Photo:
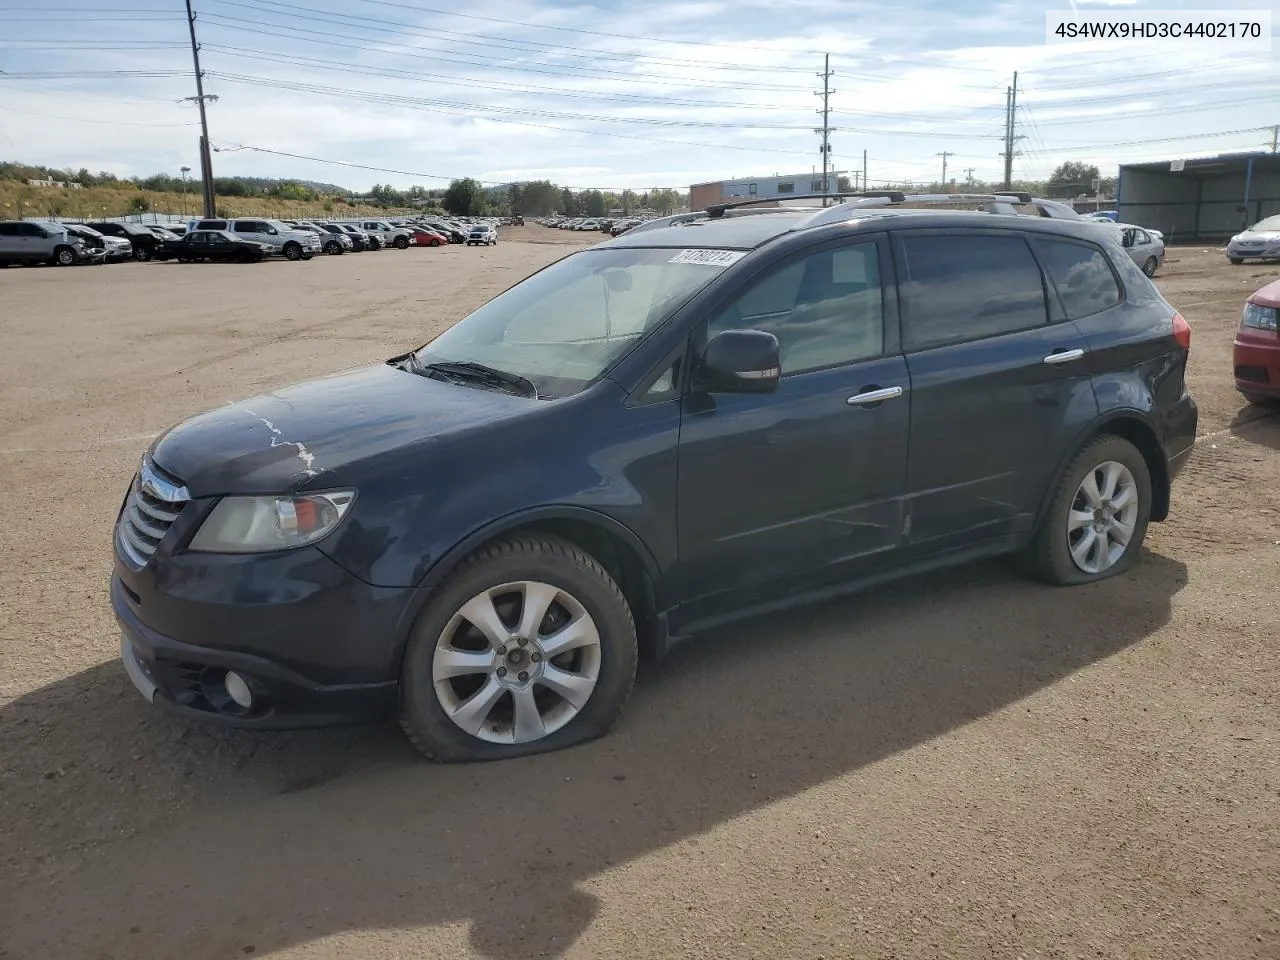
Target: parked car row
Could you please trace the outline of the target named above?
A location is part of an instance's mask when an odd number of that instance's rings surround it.
[[[47,221],[0,221],[0,268],[15,263],[61,265],[102,264],[127,260],[195,262],[218,261],[252,262],[275,256],[301,262],[319,254],[333,255],[412,246],[440,247],[453,243],[494,245],[498,239],[496,218],[469,218],[465,221],[429,217],[389,220],[286,220],[224,217],[191,219],[185,223],[148,224],[107,220],[70,223]]]

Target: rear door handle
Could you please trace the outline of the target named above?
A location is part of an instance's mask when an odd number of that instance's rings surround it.
[[[1082,349],[1076,348],[1077,349],[1061,350],[1054,351],[1044,358],[1042,362],[1046,364],[1057,365],[1074,361],[1082,358],[1086,352]]]
[[[848,405],[870,405],[903,396],[903,388],[899,386],[885,388],[872,389],[853,395],[846,400]]]

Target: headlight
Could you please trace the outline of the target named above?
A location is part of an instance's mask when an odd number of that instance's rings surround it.
[[[1277,331],[1278,327],[1277,317],[1278,311],[1276,307],[1263,306],[1250,302],[1245,305],[1242,316],[1241,327],[1248,328]]]
[[[232,496],[222,499],[202,524],[190,545],[190,550],[220,553],[255,553],[290,549],[316,542],[331,533],[341,521],[355,499],[355,490],[293,496],[269,497],[246,497]]]

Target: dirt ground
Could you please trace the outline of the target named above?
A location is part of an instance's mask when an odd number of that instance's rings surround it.
[[[1145,562],[1131,575],[1086,588],[1055,590],[1024,581],[997,562],[915,579],[857,598],[743,624],[682,648],[660,674],[646,670],[623,722],[605,740],[555,755],[493,765],[440,767],[421,762],[391,726],[257,735],[187,724],[146,705],[124,677],[107,597],[113,517],[148,438],[178,418],[294,380],[397,354],[574,244],[597,239],[533,226],[506,232],[498,247],[397,251],[245,266],[154,264],[0,272],[0,558],[0,955],[4,960],[479,957],[794,958],[1280,958],[1280,419],[1246,407],[1230,387],[1230,344],[1244,296],[1278,271],[1227,265],[1219,250],[1175,249],[1158,282],[1193,325],[1191,384],[1201,406],[1201,442],[1174,490],[1172,517],[1151,529]]]

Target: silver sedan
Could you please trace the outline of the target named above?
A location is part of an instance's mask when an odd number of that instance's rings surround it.
[[[1154,276],[1165,259],[1165,244],[1161,234],[1132,224],[1116,224],[1122,235],[1122,245],[1131,258],[1143,271],[1149,277]]]
[[[1280,215],[1265,218],[1239,234],[1231,238],[1227,246],[1227,255],[1232,264],[1242,264],[1246,259],[1271,260],[1280,260]]]

